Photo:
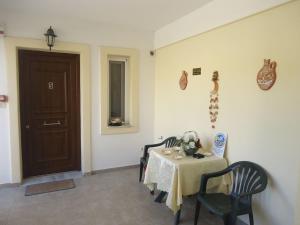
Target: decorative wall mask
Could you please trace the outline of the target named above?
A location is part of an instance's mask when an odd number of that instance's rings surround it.
[[[274,84],[276,80],[276,62],[274,61],[270,62],[272,61],[269,59],[264,59],[264,64],[262,68],[259,71],[257,75],[257,83],[259,87],[263,90],[269,90]]]
[[[181,90],[185,90],[187,86],[188,82],[188,78],[186,77],[188,77],[188,73],[187,72],[183,70],[182,73],[182,74],[179,81],[179,85]]]
[[[215,127],[215,123],[217,120],[219,106],[218,104],[219,100],[218,95],[219,86],[218,81],[218,71],[214,71],[213,73],[212,80],[214,84],[214,88],[213,89],[210,93],[210,102],[209,109],[210,119],[212,126],[213,130]]]

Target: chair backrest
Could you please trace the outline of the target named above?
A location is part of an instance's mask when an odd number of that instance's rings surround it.
[[[176,145],[177,144],[177,140],[175,136],[172,136],[165,139],[165,140],[159,143],[155,144],[145,145],[144,149],[143,158],[147,158],[149,154],[148,152],[149,148],[157,147],[160,146],[165,145],[166,148],[172,147]]]
[[[260,166],[254,163],[246,161],[241,161],[232,164],[229,167],[232,172],[233,178],[233,182],[231,194],[237,197],[243,194],[253,194],[258,193],[262,191],[266,188],[268,179],[265,170]]]
[[[177,140],[175,136],[171,136],[173,137],[170,137],[164,140],[163,142],[165,143],[165,147],[168,148],[175,146],[177,144]]]

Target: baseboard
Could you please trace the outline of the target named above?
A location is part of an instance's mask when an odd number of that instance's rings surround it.
[[[4,184],[0,184],[0,188],[11,188],[18,187],[22,184],[20,183],[2,183]]]
[[[139,164],[135,164],[135,165],[124,166],[120,167],[110,168],[98,170],[93,170],[92,172],[84,174],[87,175],[91,175],[103,173],[108,172],[117,171],[126,169],[137,168],[139,167]]]
[[[135,168],[139,167],[139,164],[134,164],[136,165],[132,165],[120,167],[110,168],[98,170],[94,170],[90,172],[84,173],[83,176],[88,176],[92,175],[97,174],[108,172],[122,170],[126,169]],[[0,184],[0,188],[17,187],[18,187],[22,184],[20,183],[2,183],[4,184]]]

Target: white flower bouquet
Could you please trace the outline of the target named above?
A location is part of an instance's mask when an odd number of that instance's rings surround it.
[[[177,146],[181,146],[181,148],[185,151],[186,155],[192,155],[198,151],[198,149],[202,147],[198,135],[195,131],[188,131],[184,133],[183,136],[178,136],[177,139]]]

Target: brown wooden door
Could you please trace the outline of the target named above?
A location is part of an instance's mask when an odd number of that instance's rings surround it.
[[[23,177],[27,177],[32,176],[81,169],[80,132],[80,94],[79,55],[75,54],[56,53],[24,50],[19,50],[19,76],[21,129],[22,147]]]

